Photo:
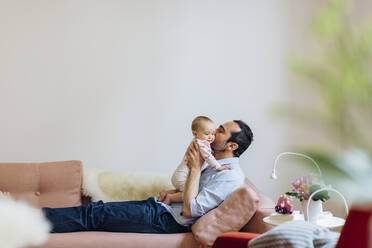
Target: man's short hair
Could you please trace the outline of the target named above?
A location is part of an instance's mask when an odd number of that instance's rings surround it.
[[[203,121],[214,122],[211,119],[205,116],[199,116],[195,118],[192,122],[192,123],[191,127],[192,131],[198,131],[199,126],[200,128],[200,123]]]
[[[234,156],[239,158],[241,154],[249,147],[253,140],[253,134],[250,128],[247,124],[240,120],[234,120],[234,122],[238,124],[241,130],[242,131],[231,133],[231,136],[227,142],[233,142],[238,144],[238,149],[234,150]]]

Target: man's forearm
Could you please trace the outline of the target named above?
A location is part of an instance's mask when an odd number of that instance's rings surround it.
[[[188,176],[184,193],[183,210],[183,216],[187,218],[192,218],[191,213],[190,204],[191,200],[197,196],[198,194],[199,187],[199,183],[201,172],[202,171],[198,168],[191,168]]]

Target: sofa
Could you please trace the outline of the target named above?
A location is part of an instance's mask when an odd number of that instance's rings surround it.
[[[263,217],[269,215],[274,204],[271,199],[264,195],[246,179],[246,184],[235,192],[217,208],[209,212],[198,220],[192,227],[192,232],[177,234],[151,234],[96,232],[81,232],[50,234],[46,243],[41,246],[31,248],[60,248],[64,247],[75,248],[89,248],[108,247],[112,248],[121,247],[152,247],[156,244],[161,244],[161,248],[173,247],[184,248],[201,247],[211,247],[215,239],[222,233],[228,231],[239,231],[261,233],[273,228],[262,221]],[[81,161],[73,160],[68,161],[35,163],[0,163],[0,191],[10,191],[14,200],[22,200],[37,208],[47,207],[58,208],[83,205],[89,203],[89,196],[82,195],[82,174],[83,166]],[[230,205],[240,200],[242,202],[236,210]],[[210,230],[214,225],[218,228]],[[217,223],[212,223],[215,219]]]

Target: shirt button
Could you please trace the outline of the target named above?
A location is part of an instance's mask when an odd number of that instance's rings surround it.
[[[36,196],[40,196],[41,193],[38,191],[36,192],[35,193]]]

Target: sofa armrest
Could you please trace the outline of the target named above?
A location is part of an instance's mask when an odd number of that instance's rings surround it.
[[[229,232],[219,236],[214,243],[212,247],[213,248],[223,248],[227,247],[232,248],[247,248],[247,245],[249,241],[255,238],[261,234],[256,233],[236,232]]]
[[[38,208],[45,207],[51,207],[55,208],[75,206],[81,205],[82,168],[82,161],[73,160],[71,161],[45,162],[0,163],[0,191],[9,191],[14,199],[26,201],[33,206]]]

